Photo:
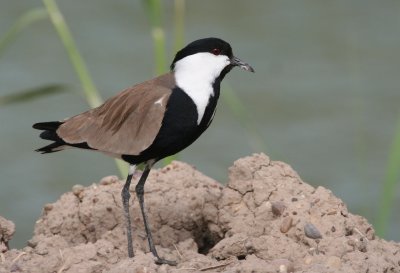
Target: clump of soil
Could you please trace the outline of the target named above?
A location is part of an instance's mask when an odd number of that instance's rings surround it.
[[[145,202],[156,245],[161,257],[178,262],[178,266],[156,265],[149,250],[138,204],[132,186],[131,215],[133,220],[135,256],[132,260],[127,257],[126,234],[120,194],[124,182],[114,177],[107,177],[90,187],[74,186],[72,192],[64,193],[56,203],[45,205],[42,216],[36,223],[33,237],[23,249],[2,250],[0,264],[0,272],[108,272],[112,273],[133,272],[292,272],[344,272],[348,273],[373,272],[400,272],[400,244],[386,241],[377,237],[372,226],[362,217],[349,213],[344,203],[323,187],[314,188],[302,181],[294,170],[285,163],[272,161],[265,154],[257,154],[236,161],[229,171],[229,181],[225,187],[185,163],[175,162],[150,174],[145,189]],[[0,233],[0,245],[10,239]],[[4,231],[0,217],[0,231]]]
[[[15,232],[15,227],[14,223],[0,216],[0,253],[2,253],[8,251],[9,248],[8,243],[11,239],[13,235]]]

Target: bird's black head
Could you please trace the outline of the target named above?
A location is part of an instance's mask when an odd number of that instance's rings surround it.
[[[175,70],[177,64],[181,62],[182,63],[184,59],[190,56],[199,55],[199,57],[196,61],[190,62],[191,67],[197,66],[198,69],[208,69],[211,67],[204,67],[207,66],[216,66],[217,70],[221,67],[220,73],[223,78],[234,66],[238,66],[248,71],[254,72],[254,69],[248,64],[243,62],[239,59],[234,56],[230,44],[221,39],[217,38],[204,38],[192,42],[182,49],[178,51],[171,65],[171,70]],[[187,69],[187,65],[185,65],[185,69]]]
[[[207,52],[216,55],[225,55],[230,58],[233,56],[232,49],[229,43],[226,42],[221,39],[217,38],[204,38],[192,42],[182,49],[178,51],[171,65],[171,69],[173,69],[176,62],[190,55],[202,52]]]

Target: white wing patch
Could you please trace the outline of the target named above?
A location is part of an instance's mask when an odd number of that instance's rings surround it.
[[[158,105],[163,106],[163,100],[165,96],[164,94],[161,98],[154,102],[155,105],[160,104]]]
[[[197,124],[200,124],[209,101],[210,96],[214,96],[213,88],[213,84],[224,68],[231,63],[227,56],[223,55],[216,56],[210,53],[205,52],[201,52],[186,57],[178,61],[175,65],[175,78],[177,86],[181,88],[194,102],[197,108],[198,116]]]

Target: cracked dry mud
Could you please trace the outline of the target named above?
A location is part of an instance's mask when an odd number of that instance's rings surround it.
[[[178,266],[156,265],[148,248],[140,212],[132,187],[131,214],[133,220],[135,256],[132,260],[127,258],[125,226],[121,205],[120,194],[123,182],[114,177],[107,177],[88,187],[74,186],[72,192],[64,193],[57,202],[45,205],[42,216],[36,223],[33,237],[25,248],[8,250],[3,247],[0,259],[0,272],[108,272],[112,273],[133,272],[324,272],[368,273],[379,272],[385,273],[400,272],[400,244],[386,241],[377,237],[372,226],[362,217],[349,213],[344,203],[323,187],[314,188],[302,181],[294,170],[285,163],[272,161],[265,154],[257,154],[237,160],[229,170],[229,180],[226,187],[204,175],[185,163],[175,162],[161,169],[152,171],[145,186],[145,202],[155,241],[161,257],[178,261]],[[0,243],[5,246],[10,238],[10,224],[0,220]]]

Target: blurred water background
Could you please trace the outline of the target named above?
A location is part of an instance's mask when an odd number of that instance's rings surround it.
[[[376,224],[384,179],[400,113],[400,1],[389,0],[289,1],[263,1],[203,0],[186,2],[185,15],[185,43],[199,38],[213,36],[220,37],[232,43],[235,55],[250,63],[256,70],[256,74],[244,73],[237,69],[227,75],[225,88],[232,88],[245,108],[234,112],[232,106],[236,102],[228,97],[221,100],[212,126],[194,145],[179,154],[179,159],[194,165],[201,171],[223,183],[227,182],[227,169],[235,159],[256,152],[265,152],[275,160],[281,160],[291,164],[304,180],[315,186],[321,185],[327,187],[346,202],[351,212],[363,215]],[[22,247],[31,236],[35,220],[39,217],[43,205],[53,201],[76,184],[89,185],[108,175],[119,174],[114,161],[107,157],[94,153],[71,150],[43,156],[32,151],[44,145],[30,125],[39,121],[58,120],[82,112],[88,108],[81,92],[81,86],[50,20],[44,19],[29,26],[0,54],[0,96],[11,94],[31,88],[51,84],[65,84],[66,92],[22,103],[0,106],[0,214],[16,223],[17,231],[11,247]],[[143,1],[109,0],[57,1],[68,24],[97,87],[104,99],[124,88],[155,76],[153,45],[149,20],[144,9]],[[40,0],[1,0],[0,13],[0,39],[18,18],[29,9],[44,6]],[[167,44],[168,62],[172,60],[174,52],[173,1],[163,1],[163,21]],[[394,191],[395,199],[385,238],[400,241],[400,216],[397,209],[400,204],[400,191],[398,187]]]

